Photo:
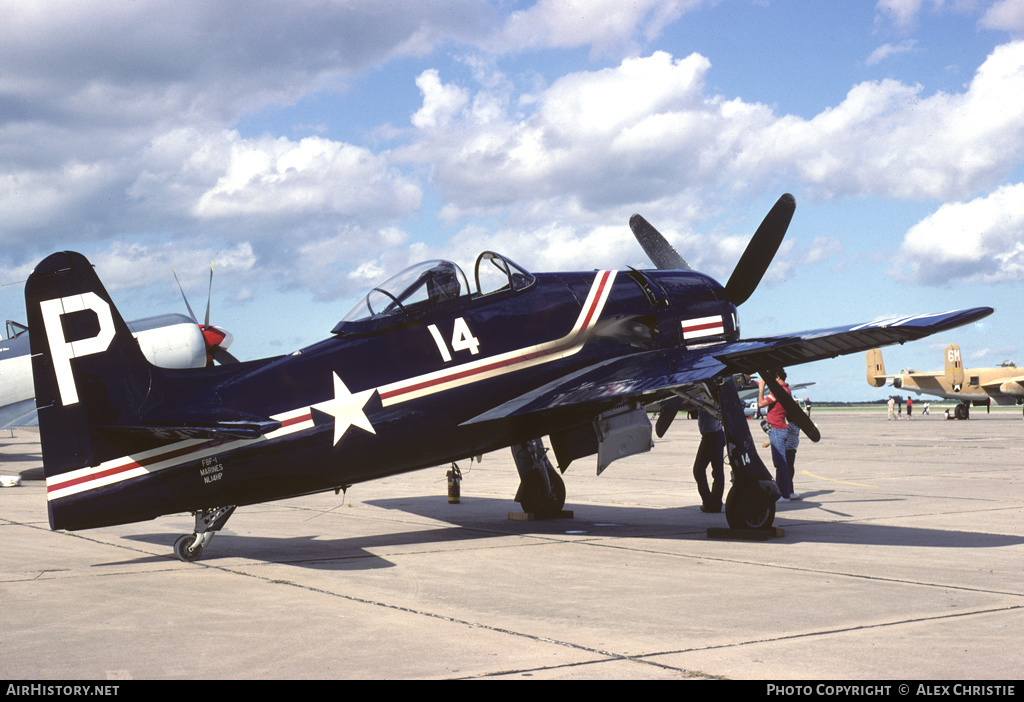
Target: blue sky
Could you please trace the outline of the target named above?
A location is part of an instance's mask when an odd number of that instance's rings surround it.
[[[755,227],[781,193],[792,192],[799,204],[786,241],[761,286],[740,311],[744,337],[984,305],[997,313],[977,325],[884,352],[888,368],[940,369],[944,345],[959,342],[969,367],[1024,359],[1015,316],[1024,283],[1024,0],[906,0],[838,3],[728,0],[361,2],[80,2],[73,4],[0,0],[0,308],[8,319],[24,320],[23,283],[34,264],[56,249],[75,249],[90,257],[127,319],[184,308],[170,270],[176,269],[196,310],[203,307],[210,262],[215,266],[212,321],[234,332],[234,355],[247,359],[287,352],[321,339],[371,284],[419,260],[445,256],[468,268],[478,252],[491,247],[535,271],[650,265],[628,232],[628,217],[638,211],[668,236],[691,264],[725,281]],[[794,381],[815,381],[818,399],[855,400],[885,397],[865,384],[862,355],[790,369]]]

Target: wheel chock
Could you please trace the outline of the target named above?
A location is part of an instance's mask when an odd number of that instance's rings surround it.
[[[536,521],[552,519],[572,519],[575,513],[571,510],[560,510],[560,511],[545,513],[523,512],[508,512],[508,519],[515,521]]]
[[[744,529],[722,528],[707,528],[707,538],[735,540],[756,541],[766,541],[771,538],[780,538],[785,536],[785,531],[783,528],[774,526],[767,529]]]

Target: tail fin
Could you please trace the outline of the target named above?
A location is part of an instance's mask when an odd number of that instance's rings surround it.
[[[184,454],[149,453],[172,444],[187,447],[218,445],[231,440],[255,439],[281,427],[281,422],[219,406],[219,402],[198,402],[212,383],[243,374],[274,359],[199,369],[161,369],[150,364],[86,258],[74,252],[53,253],[36,267],[25,286],[36,400],[47,489],[50,526],[54,529],[80,529],[145,520],[166,513],[195,510],[206,505],[212,494],[189,490],[196,476],[190,471],[160,473],[153,483],[148,467],[154,457],[177,458]],[[174,489],[167,487],[173,479],[179,481]]]
[[[964,378],[964,371],[962,361],[960,347],[956,344],[949,344],[945,350],[945,381],[951,385],[955,392],[959,392],[963,386]]]
[[[124,447],[114,447],[98,428],[103,426],[137,418],[150,390],[152,368],[86,258],[75,252],[62,252],[51,255],[39,264],[28,279],[25,294],[31,344],[32,364],[44,467],[47,478],[99,463],[124,453]]]
[[[867,383],[873,387],[880,387],[884,386],[887,378],[880,348],[871,349],[866,352],[866,363]]]

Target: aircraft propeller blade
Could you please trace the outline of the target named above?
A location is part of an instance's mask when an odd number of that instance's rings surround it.
[[[669,427],[683,405],[683,398],[676,396],[663,403],[655,426],[655,430],[658,438],[663,438]]]
[[[797,402],[777,381],[769,372],[763,371],[759,374],[777,401],[781,403],[786,412],[787,419],[797,426],[813,442],[818,442],[821,437],[820,432],[810,418],[799,406]]]
[[[212,350],[213,359],[222,365],[235,364],[241,362],[221,346],[215,346]]]
[[[633,214],[629,221],[629,225],[635,237],[648,256],[658,269],[679,270],[690,270],[691,268],[681,255],[676,251],[662,234],[638,214]]]
[[[210,273],[210,278],[208,288],[208,298],[205,317],[204,326],[208,327],[210,324],[210,310],[212,291],[213,269],[213,264],[211,260]]]
[[[199,325],[198,319],[196,317],[189,303],[178,278],[172,266],[172,274],[175,279],[187,308],[190,316],[193,322]]]
[[[225,349],[232,343],[233,338],[230,332],[210,324],[210,313],[212,293],[213,265],[211,261],[207,305],[203,324],[199,322],[190,305],[175,271],[172,266],[172,273],[178,285],[190,317],[199,328],[203,336],[207,354],[207,366],[213,365],[215,361],[222,365],[240,362]]]
[[[726,297],[734,304],[738,306],[747,300],[758,285],[782,242],[795,210],[795,198],[789,193],[782,195],[766,216],[754,234],[725,286]]]

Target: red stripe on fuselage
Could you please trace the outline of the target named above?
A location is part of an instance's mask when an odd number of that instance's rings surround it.
[[[138,461],[133,460],[96,473],[92,473],[69,480],[47,486],[47,492],[50,492],[75,486],[83,483],[101,479],[138,468],[144,468],[164,461],[170,460],[219,446],[230,441],[226,439],[216,439],[192,446],[169,451]]]
[[[723,328],[723,322],[719,321],[698,325],[688,326],[684,327],[684,332],[701,331],[714,328]]]

